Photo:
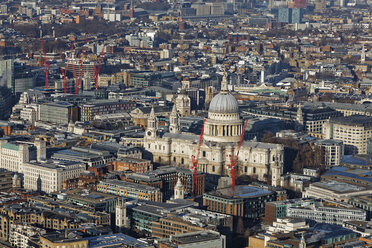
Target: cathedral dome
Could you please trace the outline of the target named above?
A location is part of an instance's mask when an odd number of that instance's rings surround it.
[[[209,107],[209,112],[218,113],[238,113],[239,109],[237,100],[234,96],[226,92],[222,92],[218,94],[212,99],[212,100]]]

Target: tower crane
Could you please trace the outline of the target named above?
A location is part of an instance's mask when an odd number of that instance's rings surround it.
[[[95,70],[95,77],[96,89],[98,89],[98,77],[100,70],[103,57],[104,51],[105,46],[104,48],[103,46],[99,60],[99,63],[97,68],[95,67],[94,66]]]
[[[48,80],[49,68],[50,64],[48,60],[46,58],[46,53],[43,39],[41,37],[42,46],[43,54],[43,58],[41,60],[43,65],[44,63],[46,67],[46,71],[45,78],[46,76],[45,83],[45,88],[48,89]]]
[[[74,78],[75,80],[75,86],[76,84],[75,89],[76,92],[74,93],[78,94],[78,84],[76,74],[76,70],[74,64],[72,64]]]
[[[69,61],[67,61],[64,71],[61,67],[61,70],[64,77],[64,94],[68,93],[67,92],[67,81],[66,76],[67,70],[69,63]],[[73,42],[70,49],[70,53],[71,55],[74,48],[74,42]]]
[[[82,60],[84,56],[85,58],[86,46],[88,39],[88,34],[86,34],[85,42],[84,44],[83,51],[81,56],[79,56],[80,74],[80,78],[78,82],[78,86],[80,86],[80,82],[82,81],[83,75],[83,65]]]
[[[192,157],[192,165],[191,170],[195,171],[194,172],[194,182],[195,186],[194,193],[195,197],[197,194],[197,190],[198,180],[197,176],[198,168],[198,163],[200,152],[200,150],[203,138],[204,128],[206,119],[204,118],[202,127],[200,135],[198,144],[196,158],[193,154]]]
[[[248,120],[245,120],[243,128],[241,133],[236,156],[233,158],[230,153],[230,156],[229,154],[230,162],[231,163],[229,169],[231,169],[232,175],[232,187],[233,191],[235,187],[236,171],[236,165],[240,150],[244,137],[244,135],[246,127]]]

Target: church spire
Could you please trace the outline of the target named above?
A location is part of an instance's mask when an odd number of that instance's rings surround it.
[[[169,124],[169,129],[170,133],[179,133],[180,129],[179,116],[179,114],[176,107],[176,104],[174,104],[172,110],[172,111],[169,118],[170,119]]]
[[[179,173],[178,178],[178,179],[174,189],[174,199],[184,199],[185,189],[185,188],[182,183],[181,179],[181,175]]]
[[[150,118],[155,117],[154,105],[153,104],[151,110],[150,114]]]
[[[148,118],[147,125],[147,130],[146,135],[152,137],[156,137],[157,133],[157,119],[155,113],[154,106],[152,106],[152,108]]]
[[[304,237],[304,233],[302,233],[301,240],[300,241],[299,248],[306,248],[306,242]]]

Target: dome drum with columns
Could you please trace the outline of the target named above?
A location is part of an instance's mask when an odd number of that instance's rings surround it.
[[[227,86],[227,79],[225,74],[222,81],[221,86],[221,92],[214,97],[211,102],[208,113],[208,118],[206,121],[204,129],[204,138],[206,141],[223,142],[238,142],[241,134],[243,125],[243,121],[240,119],[238,103],[234,96],[229,93]]]
[[[202,172],[219,175],[230,175],[231,171],[228,169],[230,164],[229,154],[235,157],[243,126],[243,121],[240,117],[238,103],[234,96],[228,91],[227,84],[226,73],[221,84],[221,92],[214,97],[210,104],[207,121],[205,121],[203,141],[201,146],[198,170]],[[162,134],[161,138],[157,132],[156,118],[154,112],[150,116],[148,126],[144,140],[144,147],[152,154],[154,163],[177,166],[187,168],[191,168],[191,156],[196,154],[199,139],[199,135],[181,132],[179,122],[180,113],[178,113],[176,104],[173,108],[170,118],[169,133]],[[238,174],[244,175],[257,176],[259,180],[264,181],[271,174],[272,183],[275,187],[280,184],[280,177],[283,171],[284,149],[282,145],[257,142],[255,141],[244,141],[242,145],[238,159],[237,168]]]

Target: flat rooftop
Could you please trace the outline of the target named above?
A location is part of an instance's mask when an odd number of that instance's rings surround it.
[[[343,117],[337,117],[331,118],[331,123],[334,123],[346,125],[365,126],[371,126],[372,124],[372,117],[368,116],[360,115],[353,115],[349,116],[345,116],[347,117],[341,116]]]
[[[337,193],[347,193],[349,192],[362,191],[367,189],[364,187],[354,185],[342,182],[326,180],[326,181],[312,183],[311,186],[319,187],[328,190],[333,191]]]
[[[230,198],[253,198],[261,196],[273,194],[273,192],[271,191],[260,188],[249,186],[241,185],[235,186],[235,190],[231,187],[220,189],[217,190],[209,193],[206,193],[206,195],[211,195],[219,197]]]
[[[215,233],[209,232],[204,231],[204,232],[189,233],[181,235],[176,235],[172,237],[172,241],[178,244],[188,244],[200,242],[204,242],[206,241],[220,239],[220,237],[219,235]]]
[[[87,202],[95,204],[100,203],[103,201],[112,200],[112,199],[116,199],[117,197],[113,195],[99,192],[96,191],[86,192],[84,190],[80,189],[75,189],[65,192],[69,198],[70,198]]]
[[[118,234],[112,234],[96,236],[84,238],[84,240],[88,240],[89,242],[89,248],[111,247],[130,247],[137,248],[148,247],[149,245],[145,242],[137,240],[137,239],[127,235],[120,233],[116,233]]]
[[[160,189],[150,186],[135,183],[127,182],[123,181],[114,179],[106,179],[99,182],[105,184],[109,184],[114,185],[118,187],[131,188],[136,190],[153,191],[160,191]]]

